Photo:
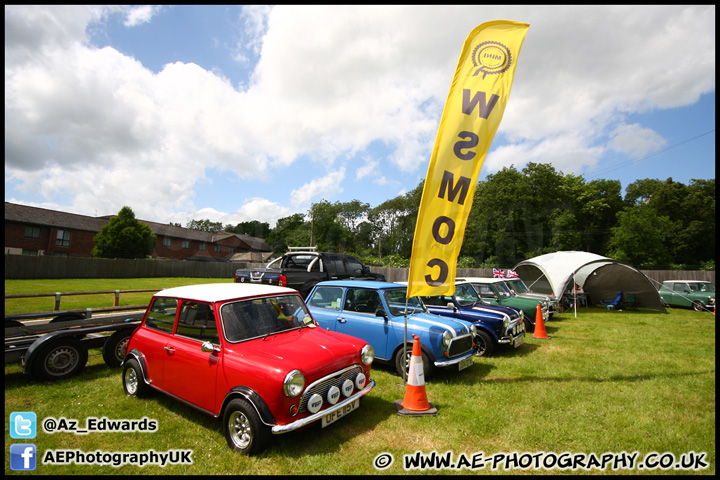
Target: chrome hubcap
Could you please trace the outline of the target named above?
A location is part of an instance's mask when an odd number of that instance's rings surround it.
[[[125,380],[126,389],[131,395],[136,393],[138,385],[138,379],[137,374],[134,369],[131,368],[126,371]]]
[[[241,449],[244,449],[248,447],[252,440],[252,430],[247,417],[242,413],[236,411],[231,414],[228,420],[228,426],[231,438],[234,445]]]

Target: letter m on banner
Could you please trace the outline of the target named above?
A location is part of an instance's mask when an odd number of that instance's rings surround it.
[[[470,33],[464,44],[441,119],[425,182],[415,230],[410,266],[407,297],[453,294],[457,264],[467,221],[471,209],[480,170],[501,120],[510,93],[518,56],[530,24],[501,20],[481,24]]]

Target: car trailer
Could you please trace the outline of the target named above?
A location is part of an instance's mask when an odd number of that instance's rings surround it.
[[[89,349],[102,348],[103,359],[108,366],[119,367],[124,359],[127,342],[135,329],[139,326],[144,313],[113,315],[93,317],[91,308],[83,311],[73,310],[11,315],[5,316],[5,364],[19,362],[23,365],[23,373],[30,374],[37,380],[60,380],[76,374],[84,368],[87,362]],[[45,322],[38,320],[50,316],[55,317]]]

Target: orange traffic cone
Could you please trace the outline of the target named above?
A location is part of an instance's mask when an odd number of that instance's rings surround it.
[[[413,335],[414,341],[409,366],[409,371],[404,399],[395,401],[396,410],[399,415],[412,415],[416,416],[425,415],[437,415],[437,409],[429,402],[425,391],[421,347],[419,337]]]
[[[552,338],[547,335],[542,314],[541,304],[537,304],[536,313],[536,320],[535,325],[534,332],[531,338],[544,339],[548,339]]]

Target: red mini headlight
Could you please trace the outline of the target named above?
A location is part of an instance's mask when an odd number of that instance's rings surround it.
[[[291,397],[295,397],[301,394],[304,389],[305,385],[305,380],[303,374],[299,370],[295,369],[288,373],[283,383],[283,390],[286,396]]]
[[[374,360],[375,352],[374,354],[374,349],[370,344],[366,344],[363,348],[361,352],[361,360],[364,365],[371,365]]]

